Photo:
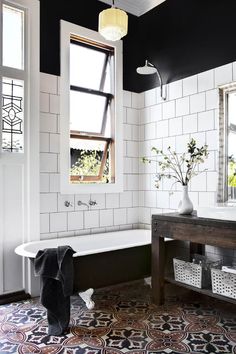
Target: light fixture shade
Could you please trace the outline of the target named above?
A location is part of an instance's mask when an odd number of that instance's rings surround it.
[[[99,15],[99,33],[106,39],[112,41],[116,41],[120,39],[127,34],[128,28],[128,16],[125,11],[115,8],[108,8],[110,9],[103,10]]]

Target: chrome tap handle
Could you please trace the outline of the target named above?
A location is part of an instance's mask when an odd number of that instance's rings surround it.
[[[88,203],[89,203],[90,206],[94,206],[98,204],[97,203],[96,200],[92,200],[90,199]]]
[[[64,204],[66,207],[73,207],[73,203],[69,201],[65,201]]]

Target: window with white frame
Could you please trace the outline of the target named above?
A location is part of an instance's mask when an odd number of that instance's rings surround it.
[[[115,177],[113,173],[113,148],[114,142],[112,136],[111,125],[111,119],[115,119],[112,113],[112,105],[114,97],[113,83],[114,71],[114,49],[110,47],[94,42],[87,43],[85,39],[71,35],[70,52],[70,153],[71,163],[70,178],[72,183],[112,183]]]
[[[2,152],[20,153],[24,152],[24,104],[26,75],[25,54],[25,9],[10,3],[2,1],[1,3],[2,23],[2,40],[1,71],[1,118],[1,148]]]
[[[221,203],[229,201],[235,203],[236,201],[236,83],[233,82],[222,86],[219,89],[219,161],[218,165],[219,169],[218,186],[218,192],[217,201]]]
[[[228,113],[228,191],[229,199],[234,201],[235,203],[236,199],[236,90],[234,89],[228,93],[227,111]]]
[[[109,43],[100,37],[99,33],[62,21],[61,26],[61,185],[64,192],[99,192],[121,190],[122,170],[122,139],[121,135],[122,115],[122,90],[121,43],[117,44]],[[63,150],[67,150],[67,154],[63,154]]]

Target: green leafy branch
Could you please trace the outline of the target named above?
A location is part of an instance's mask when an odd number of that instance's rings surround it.
[[[161,171],[157,175],[156,187],[159,188],[159,182],[164,178],[173,179],[175,180],[174,184],[179,183],[183,185],[188,185],[189,181],[195,176],[200,173],[196,168],[207,159],[209,154],[208,149],[208,145],[204,145],[201,147],[197,147],[196,142],[193,138],[187,145],[187,152],[180,155],[173,151],[169,145],[168,150],[168,154],[166,154],[161,150],[154,147],[150,150],[155,153],[157,158],[162,158],[158,160],[155,160],[144,157],[142,158],[142,162],[147,163],[157,162]]]
[[[231,187],[236,187],[236,161],[232,154],[228,159],[228,186]]]

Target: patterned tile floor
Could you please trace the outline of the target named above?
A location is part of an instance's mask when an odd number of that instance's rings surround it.
[[[18,353],[83,354],[119,354],[123,353],[140,354],[169,353],[173,354],[182,353],[219,353],[223,354],[236,353],[236,309],[233,305],[205,297],[200,298],[196,293],[176,295],[177,288],[173,288],[168,292],[174,295],[168,296],[166,304],[161,307],[157,307],[150,302],[150,287],[140,282],[95,291],[94,299],[96,303],[94,310],[88,310],[84,305],[81,299],[77,297],[72,298],[70,330],[67,335],[59,337],[47,336],[47,329],[46,312],[37,299],[0,306],[0,354]]]

